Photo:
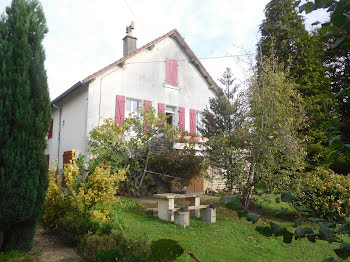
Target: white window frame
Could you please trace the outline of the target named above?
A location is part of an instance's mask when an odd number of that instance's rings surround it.
[[[174,126],[175,128],[176,124],[177,114],[176,115],[177,111],[177,107],[172,106],[168,105],[166,105],[165,108],[165,114],[172,114],[173,116],[172,122],[172,126]],[[173,109],[173,111],[169,110],[166,109],[171,109],[169,108]]]
[[[131,98],[126,98],[125,109],[125,118],[131,117],[130,116],[131,113],[131,116],[135,116],[140,114],[140,110],[139,110],[141,106],[142,102],[142,101],[137,99]],[[127,104],[129,100],[130,102],[130,112],[127,112]],[[133,112],[135,102],[137,104],[137,108],[136,113],[134,110]]]
[[[198,136],[202,136],[202,135],[199,131],[198,127],[202,127],[201,128],[203,127],[203,122],[202,120],[203,116],[203,112],[201,111],[196,111],[196,132]]]

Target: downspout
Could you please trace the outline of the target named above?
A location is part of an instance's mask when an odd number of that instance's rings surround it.
[[[59,122],[58,137],[58,141],[57,158],[57,170],[59,170],[60,155],[60,151],[61,137],[61,120],[62,108],[61,108],[54,104],[51,105],[57,109],[59,109]]]

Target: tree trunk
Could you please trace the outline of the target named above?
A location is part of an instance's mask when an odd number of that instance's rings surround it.
[[[255,161],[253,161],[250,166],[249,168],[249,172],[247,182],[247,186],[243,196],[244,200],[244,205],[247,209],[249,206],[251,198],[254,188],[254,177]]]

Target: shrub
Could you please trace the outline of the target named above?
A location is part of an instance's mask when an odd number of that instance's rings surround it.
[[[190,181],[191,179],[199,177],[204,175],[208,167],[207,163],[202,156],[197,156],[194,148],[190,146],[181,150],[176,150],[163,153],[153,159],[150,169],[158,173],[168,175],[170,176],[160,176],[162,180],[169,183],[173,181],[182,186],[186,186]]]
[[[58,224],[57,231],[64,242],[71,247],[75,247],[79,245],[84,235],[88,234],[92,234],[96,232],[99,228],[99,223],[93,220],[88,216],[82,216],[66,216],[60,219]]]
[[[313,211],[316,216],[324,218],[328,220],[339,220],[350,215],[350,175],[346,176],[340,175],[335,173],[331,170],[327,170],[323,168],[317,168],[316,170],[308,173],[298,175],[298,176],[294,184],[294,187],[299,204],[309,208]]]
[[[151,250],[145,238],[134,239],[130,239],[122,233],[114,233],[107,236],[94,235],[88,238],[85,243],[85,248],[83,254],[86,259],[90,259],[90,261],[103,262],[115,261],[126,262],[134,262],[132,261],[144,262],[153,261],[152,257]]]
[[[115,195],[118,189],[118,184],[124,179],[126,171],[125,169],[120,170],[117,174],[111,174],[109,168],[97,167],[93,173],[88,177],[86,182],[83,182],[79,177],[79,168],[74,164],[71,163],[64,166],[63,173],[66,179],[66,186],[68,187],[62,189],[58,177],[56,180],[56,168],[51,167],[49,172],[50,176],[48,191],[46,198],[44,211],[42,219],[44,226],[55,230],[58,226],[59,220],[66,216],[71,217],[79,215],[88,216],[100,222],[104,222],[108,220],[109,206],[116,199]]]
[[[44,227],[53,229],[57,228],[59,219],[64,217],[65,213],[64,204],[64,196],[61,189],[61,185],[60,181],[57,181],[56,172],[57,169],[51,165],[49,168],[49,184],[46,197],[46,200],[44,204],[44,210],[42,218],[42,222]]]
[[[2,252],[0,252],[0,261],[3,262],[32,262],[34,261],[33,258],[32,258],[28,256],[24,253],[17,250],[13,250],[11,251],[6,253]]]
[[[112,119],[105,119],[102,125],[91,130],[89,144],[89,152],[93,157],[89,162],[89,172],[97,166],[101,165],[106,166],[110,166],[115,173],[118,170],[122,167],[128,167],[127,177],[124,189],[127,194],[131,193],[138,196],[146,191],[145,185],[147,172],[150,162],[156,154],[152,150],[160,140],[164,141],[165,146],[171,148],[173,144],[173,135],[178,131],[173,126],[166,123],[165,118],[165,113],[158,116],[152,108],[145,107],[140,110],[140,114],[131,115],[127,118],[119,125]]]

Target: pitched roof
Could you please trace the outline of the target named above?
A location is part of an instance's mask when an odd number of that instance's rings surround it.
[[[216,83],[204,67],[192,50],[185,41],[177,29],[173,29],[173,30],[161,36],[139,48],[107,66],[88,76],[74,85],[58,97],[51,102],[52,104],[60,102],[65,96],[71,93],[76,89],[81,86],[86,84],[90,81],[112,68],[124,62],[130,58],[138,54],[148,48],[163,40],[168,37],[172,37],[180,46],[184,50],[186,54],[190,59],[192,63],[197,69],[201,74],[209,85],[209,88],[212,88],[216,93],[220,90]]]

